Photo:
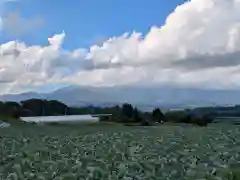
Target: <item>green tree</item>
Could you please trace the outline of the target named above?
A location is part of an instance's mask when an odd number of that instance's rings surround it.
[[[159,108],[157,108],[153,110],[152,115],[152,119],[156,122],[161,122],[165,120],[164,114],[163,114]]]
[[[21,110],[22,108],[20,104],[16,102],[12,102],[8,101],[10,102],[0,102],[0,116],[3,116],[13,118],[19,118],[21,114]]]
[[[128,118],[132,118],[133,116],[134,109],[133,108],[131,104],[129,104],[125,103],[124,105],[123,103],[122,110],[122,115]]]
[[[22,106],[22,109],[24,109],[26,113],[26,110],[33,112],[33,115],[36,116],[48,116],[59,115],[63,115],[69,112],[66,112],[68,109],[67,105],[58,101],[52,100],[51,101],[36,99],[31,99],[29,100],[28,100],[21,102]]]
[[[142,119],[137,108],[135,108],[133,112],[133,118],[134,122],[141,122],[142,120]]]
[[[44,113],[44,109],[45,105],[44,107],[45,104],[43,100],[39,99],[28,99],[30,100],[23,101],[21,102],[23,110],[24,109],[25,109],[29,110],[34,113],[34,116],[42,116]]]

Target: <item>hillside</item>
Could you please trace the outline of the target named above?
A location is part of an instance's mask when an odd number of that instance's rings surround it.
[[[44,94],[32,92],[28,93],[18,94],[12,94],[4,95],[0,96],[0,101],[14,101],[18,102],[24,100],[34,98],[41,99],[43,98],[49,100],[57,100],[61,101],[70,106],[86,106],[90,105],[101,106],[111,106],[124,103],[125,102],[131,103],[144,109],[150,109],[154,107],[158,106],[164,109],[176,109],[190,107],[206,106],[221,105],[229,105],[240,104],[240,94],[238,90],[221,90],[188,88],[166,87],[151,87],[131,86],[109,87],[89,87],[69,86],[69,87],[60,89],[56,91]]]

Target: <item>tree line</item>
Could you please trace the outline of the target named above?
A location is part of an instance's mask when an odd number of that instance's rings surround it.
[[[129,124],[133,123],[137,123],[143,125],[150,125],[154,123],[162,123],[166,122],[179,123],[188,123],[197,125],[201,126],[205,126],[212,122],[213,118],[209,115],[199,116],[192,115],[189,110],[179,111],[171,111],[164,114],[158,107],[151,112],[143,112],[138,109],[130,104],[126,103],[121,106],[107,107],[95,107],[91,106],[85,107],[69,107],[65,104],[61,102],[54,100],[30,99],[19,103],[15,102],[0,102],[0,117],[7,117],[12,118],[17,120],[21,117],[40,116],[51,116],[72,115],[95,114],[112,114],[112,119],[100,119],[103,121],[110,121]]]

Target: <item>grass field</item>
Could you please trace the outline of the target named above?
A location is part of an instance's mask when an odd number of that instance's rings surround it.
[[[240,127],[227,125],[221,126],[214,125],[206,128],[183,126],[172,126],[168,125],[153,127],[129,127],[114,125],[91,126],[83,125],[84,126],[52,127],[37,127],[31,126],[0,129],[0,179],[23,180],[52,180],[99,179],[106,179],[113,180],[117,179],[132,180],[160,179],[165,180],[177,180],[186,179],[193,180],[214,179],[218,180],[225,179],[233,180],[240,179]]]

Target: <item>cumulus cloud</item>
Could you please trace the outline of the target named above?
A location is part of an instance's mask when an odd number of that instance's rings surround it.
[[[60,34],[48,39],[50,45],[44,46],[27,46],[25,43],[14,41],[0,45],[0,83],[6,84],[6,87],[20,87],[26,85],[39,86],[48,83],[68,83],[86,85],[121,85],[137,83],[145,84],[149,85],[154,84],[175,84],[181,86],[194,86],[217,87],[223,88],[240,86],[240,2],[239,0],[191,0],[177,7],[168,17],[164,25],[160,27],[153,26],[145,36],[140,32],[126,33],[119,37],[113,37],[104,42],[100,45],[94,45],[87,49],[77,49],[73,51],[68,51],[61,48],[65,37],[65,33]]]
[[[33,31],[33,30],[37,30],[43,26],[44,25],[44,21],[42,17],[25,18],[21,17],[19,13],[15,12],[11,12],[13,13],[9,13],[2,18],[2,25],[3,29],[9,36],[14,37],[18,37],[26,34]]]
[[[240,2],[235,0],[192,0],[176,8],[174,12],[167,18],[165,25],[159,28],[157,27],[152,27],[150,31],[145,37],[141,37],[141,34],[134,33],[127,37],[127,34],[121,37],[113,38],[106,42],[100,47],[91,47],[91,55],[95,63],[115,64],[116,63],[128,65],[153,64],[157,64],[160,66],[171,66],[175,64],[180,65],[181,63],[186,64],[185,61],[190,61],[193,63],[200,64],[200,67],[215,61],[215,66],[222,65],[222,60],[218,61],[219,56],[238,52],[240,47]]]

